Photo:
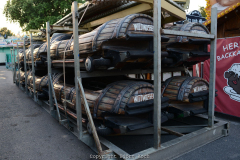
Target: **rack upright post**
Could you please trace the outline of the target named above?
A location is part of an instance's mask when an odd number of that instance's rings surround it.
[[[154,0],[154,121],[153,119],[154,125],[154,148],[159,149],[157,148],[161,147],[161,31],[160,33],[161,25],[161,0]]]
[[[78,30],[78,15],[79,17],[78,10],[78,5],[77,1],[74,1],[72,4],[72,12],[73,26],[73,30],[74,46],[73,50],[74,56],[74,63],[75,77],[75,81],[76,99],[76,109],[77,119],[78,137],[80,139],[82,139],[83,134],[82,131],[82,116],[81,103],[80,92],[78,84],[78,78],[82,78],[80,76],[80,72],[79,55],[79,47]]]
[[[18,63],[18,78],[19,82],[18,83],[18,87],[20,87],[20,69],[19,58],[19,54],[18,56],[19,51],[18,42],[17,43],[17,49],[18,61],[17,59]]]
[[[15,52],[15,47],[13,47],[13,83],[15,83],[16,75],[16,65],[15,64],[16,62],[15,57],[16,59]]]
[[[50,113],[53,117],[54,113],[53,98],[52,94],[53,90],[52,92],[52,87],[50,87],[50,79],[52,72],[51,65],[50,50],[50,26],[49,22],[46,22],[46,27],[47,43],[47,56],[48,72],[48,78],[49,88],[48,86],[49,92],[49,99],[50,109]]]
[[[27,71],[26,58],[25,45],[26,41],[25,43],[25,37],[24,39],[23,49],[24,57],[24,64],[25,78],[25,92],[28,93],[27,86]]]
[[[36,94],[35,78],[35,70],[33,52],[33,43],[32,36],[32,32],[30,33],[30,37],[31,51],[31,55],[32,67],[32,71],[33,85],[33,91],[34,93],[33,94],[35,103],[37,101]]]
[[[209,127],[213,127],[214,125],[214,118],[215,100],[215,90],[216,72],[216,56],[217,38],[217,18],[216,18],[218,13],[217,12],[217,8],[212,8],[211,11],[211,34],[215,36],[215,38],[211,40],[211,44],[210,59],[210,71],[209,88],[209,101],[208,118],[208,125]]]

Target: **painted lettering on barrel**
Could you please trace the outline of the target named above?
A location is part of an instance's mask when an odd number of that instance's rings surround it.
[[[135,32],[136,31],[153,31],[153,25],[146,25],[141,23],[132,24],[134,25]]]
[[[134,101],[134,103],[143,102],[149,100],[154,99],[154,93],[149,93],[151,94],[139,95],[133,97]]]

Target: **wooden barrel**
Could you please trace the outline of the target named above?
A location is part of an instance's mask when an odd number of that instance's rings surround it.
[[[42,88],[47,88],[48,86],[48,77],[47,75],[42,77],[36,76],[35,75],[35,80],[36,90],[41,91],[42,91]],[[63,74],[61,73],[53,73],[52,76],[52,80],[54,86],[56,84],[59,83],[60,79],[61,78]],[[28,76],[28,86],[33,87],[33,78],[32,76]]]
[[[64,55],[64,51],[69,51],[70,49],[71,44],[73,40],[74,39],[72,39],[68,40],[58,41],[51,44],[50,49],[50,55],[52,59],[63,59]],[[74,58],[73,53],[71,52],[65,52],[65,58]]]
[[[20,69],[17,73],[16,76],[17,81],[18,83],[20,79],[20,81],[21,82],[25,82],[25,72]],[[28,80],[32,79],[30,78],[32,75],[32,71],[27,71],[27,76],[26,74],[27,78],[27,83],[28,85]],[[19,71],[20,73],[20,78],[19,77]]]
[[[79,53],[81,53],[81,57],[87,56],[87,54],[94,52],[95,52],[101,49],[103,42],[116,39],[129,39],[130,37],[139,38],[137,39],[153,37],[153,22],[152,17],[149,16],[144,14],[133,14],[127,16],[123,18],[115,19],[109,21],[100,26],[91,32],[84,34],[79,36],[79,49],[80,47]],[[70,48],[72,51],[73,49],[73,41]]]
[[[209,34],[209,31],[203,24],[199,23],[189,22],[191,23],[182,24],[178,24],[174,26],[172,26],[166,29],[168,29],[176,31],[184,31],[192,33],[205,34]],[[191,39],[191,37],[179,36],[171,35],[173,36],[168,35],[168,37],[171,39],[166,43],[181,42],[189,42],[189,39]],[[195,39],[197,39],[196,37]]]
[[[130,113],[127,106],[134,103],[136,104],[140,104],[141,102],[145,102],[153,99],[154,97],[153,85],[149,83],[145,82],[133,81],[119,81],[108,85],[105,89],[97,91],[93,91],[85,89],[84,89],[86,97],[87,100],[92,114],[93,114],[95,118],[97,118],[101,117],[103,113],[126,114],[130,114]],[[71,108],[75,109],[76,100],[76,96],[75,89],[70,95],[69,97],[70,101],[74,104]],[[133,109],[130,110],[132,111],[136,111],[135,113],[139,113],[140,115],[140,112],[136,112],[139,108],[137,107]],[[143,109],[151,110],[153,106],[146,106],[148,107]],[[83,113],[85,112],[83,109]]]
[[[70,39],[72,36],[72,34],[58,33],[54,33],[51,38],[51,41],[49,42],[53,43],[59,41]]]
[[[20,82],[25,80],[25,72],[23,72],[20,68],[16,75],[16,79],[18,83],[20,80]],[[19,71],[20,73],[20,78],[19,75]]]
[[[32,56],[31,53],[31,45],[26,51],[26,60],[31,61]],[[35,50],[35,49],[40,47],[42,45],[40,44],[33,44],[33,50]]]
[[[34,61],[38,59],[37,55],[39,51],[39,47],[35,49],[34,49],[33,53],[34,59]]]
[[[55,84],[54,85],[54,89],[57,101],[61,103],[63,103],[62,99],[65,99],[64,92],[65,91],[66,93],[66,100],[70,100],[70,99],[69,97],[72,92],[76,90],[75,89],[74,86],[66,84],[65,86],[65,90],[64,87],[64,84],[62,83],[57,83]]]
[[[185,102],[189,102],[189,94],[191,93],[195,93],[209,89],[209,85],[207,81],[204,79],[197,77],[184,77],[176,76],[168,79],[163,83],[162,88],[162,93],[163,97],[167,97],[171,100],[173,100]]]
[[[16,57],[16,58],[18,62],[18,58],[20,62],[21,61],[25,58],[24,57],[23,49],[19,49],[19,51]]]
[[[70,34],[58,33],[54,33],[51,38],[50,42],[50,46],[54,43],[60,41],[69,39],[73,36]],[[39,47],[38,51],[34,52],[34,57],[39,58],[40,58],[41,53],[42,54],[45,54],[47,51],[47,42],[44,43],[40,46]]]

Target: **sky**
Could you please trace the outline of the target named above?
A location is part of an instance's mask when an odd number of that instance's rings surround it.
[[[3,10],[5,5],[7,1],[8,0],[0,0],[0,23],[1,21],[0,26],[0,28],[6,27],[10,30],[16,35],[17,35],[19,31],[20,33],[22,29],[20,28],[19,24],[16,23],[12,23],[8,21],[7,20],[3,13]]]
[[[0,28],[5,27],[6,27],[11,30],[11,31],[17,35],[22,30],[19,25],[18,23],[12,23],[8,21],[7,20],[3,13],[3,10],[5,5],[7,1],[8,0],[0,0]],[[193,10],[198,10],[200,5],[205,7],[206,5],[206,1],[204,0],[190,0],[190,5],[188,11],[187,9],[187,13]]]
[[[190,5],[188,10],[187,11],[188,14],[190,11],[197,10],[201,7],[199,6],[203,6],[206,7],[206,1],[204,0],[190,0]]]

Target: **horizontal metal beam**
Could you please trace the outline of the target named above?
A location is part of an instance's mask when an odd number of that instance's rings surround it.
[[[211,34],[207,34],[195,33],[191,33],[184,31],[177,31],[165,29],[162,29],[162,34],[169,35],[175,35],[179,36],[194,37],[203,38],[210,39],[214,39],[215,36]]]
[[[143,3],[138,5],[113,14],[88,23],[83,26],[83,28],[89,28],[98,26],[109,21],[113,19],[121,18],[131,14],[140,13],[153,9],[153,0],[135,0],[135,1]],[[174,21],[178,21],[186,19],[186,15],[185,11],[182,10],[177,7],[171,3],[170,3],[166,1],[162,0],[161,3],[162,1],[161,5],[163,10],[168,12],[169,14],[177,19],[179,19]]]
[[[160,149],[150,148],[145,150],[137,153],[132,156],[136,157],[147,156],[148,154],[151,159],[159,159],[160,156],[162,160],[163,159],[172,159],[185,153],[204,145],[213,141],[220,138],[228,135],[229,124],[228,123],[223,121],[218,121],[213,128],[209,128],[207,127],[183,136],[172,140],[162,144]]]
[[[55,30],[68,31],[73,31],[73,27],[69,26],[62,26],[52,25],[51,24],[50,29]],[[89,30],[87,29],[79,28],[78,31],[83,32],[89,32]]]
[[[116,70],[104,71],[106,70],[101,71],[87,72],[82,71],[81,74],[81,78],[96,77],[111,76],[123,75],[128,74],[139,74],[144,73],[142,74],[149,73],[153,73],[153,70],[152,69],[144,70],[137,69],[135,70],[118,70],[116,73]]]
[[[194,132],[201,129],[205,127],[207,127],[207,125],[181,125],[179,126],[163,126],[163,127],[173,131],[185,134],[189,133]],[[151,127],[147,128],[138,130],[125,133],[121,134],[122,135],[152,135],[153,133],[153,127]],[[161,134],[169,134],[169,133],[162,131]]]
[[[174,15],[174,17],[184,20],[182,19],[186,19],[186,14],[183,8],[173,1],[167,0],[162,0],[161,2],[161,6],[162,10],[166,11],[167,12],[171,15]],[[133,0],[135,1],[143,3],[153,4],[153,0]]]

